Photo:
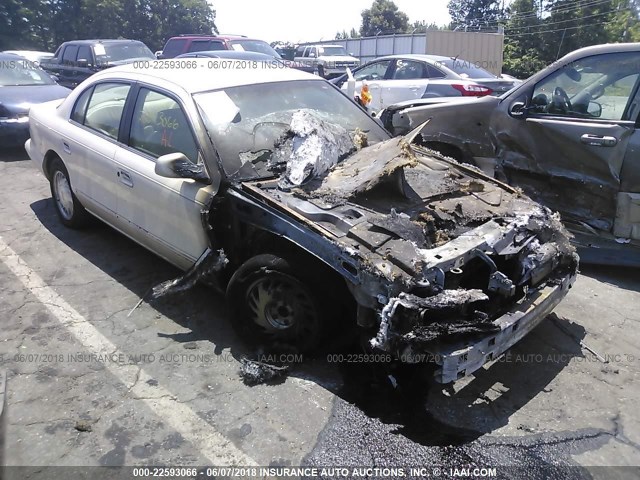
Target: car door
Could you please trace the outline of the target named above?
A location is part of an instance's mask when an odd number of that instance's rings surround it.
[[[117,169],[113,163],[126,101],[132,86],[125,82],[113,82],[107,81],[93,85],[80,94],[73,108],[68,129],[63,130],[68,133],[60,139],[63,160],[69,172],[74,191],[84,206],[107,222],[117,227],[117,198],[118,192],[116,180]]]
[[[420,99],[427,89],[429,83],[427,66],[424,62],[410,59],[405,59],[401,58],[395,60],[387,78],[382,84],[380,94],[380,109],[393,104],[405,101]]]
[[[59,75],[59,83],[64,86],[70,88],[74,88],[75,86],[72,72],[74,71],[78,50],[78,45],[72,44],[68,44],[64,49],[62,56],[62,60]]]
[[[631,101],[638,88],[640,74],[637,67],[640,58],[637,52],[594,54],[560,67],[521,94],[504,102],[491,120],[491,129],[496,139],[498,162],[509,183],[523,187],[526,192],[549,207],[562,213],[564,219],[583,223],[597,229],[611,231],[616,214],[617,200],[621,185],[621,171],[629,139],[634,132],[638,110]]]
[[[381,109],[383,104],[382,95],[382,90],[387,78],[387,74],[392,64],[392,60],[388,59],[370,63],[353,71],[353,75],[356,82],[355,87],[356,94],[360,96],[363,83],[367,83],[372,99],[369,106],[372,110],[377,111]],[[346,92],[348,86],[346,80],[340,88]]]
[[[133,108],[128,138],[123,139],[124,146],[118,148],[115,157],[118,192],[117,213],[124,220],[126,233],[145,246],[182,269],[189,268],[208,246],[208,238],[202,225],[201,214],[214,190],[211,186],[189,179],[164,178],[155,173],[155,162],[158,157],[166,154],[180,152],[195,163],[199,161],[201,153],[189,119],[179,101],[169,93],[142,86],[138,91]]]

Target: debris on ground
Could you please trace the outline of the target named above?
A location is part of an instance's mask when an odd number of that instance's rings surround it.
[[[77,422],[76,423],[74,427],[75,429],[76,430],[80,432],[91,432],[92,430],[92,424],[87,421],[85,421],[82,420]]]
[[[201,279],[221,270],[228,264],[228,260],[223,250],[214,251],[208,248],[190,269],[178,278],[166,281],[156,286],[152,290],[152,298],[156,299],[163,296],[182,292],[191,288]]]
[[[266,383],[284,377],[289,370],[289,366],[278,366],[245,358],[241,358],[240,375],[246,385],[253,386]]]

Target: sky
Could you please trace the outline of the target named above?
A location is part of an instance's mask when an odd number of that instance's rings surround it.
[[[353,27],[358,31],[361,24],[361,11],[370,7],[374,0],[319,0],[310,2],[302,0],[210,0],[216,12],[216,26],[221,34],[240,34],[270,42],[277,41],[288,41],[294,43],[321,40],[333,40],[337,32],[345,30],[349,32]],[[407,14],[411,23],[417,20],[423,20],[440,25],[448,24],[450,20],[447,8],[448,0],[394,0],[400,11]]]

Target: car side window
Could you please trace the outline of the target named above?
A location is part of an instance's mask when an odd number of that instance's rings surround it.
[[[118,139],[121,119],[125,104],[126,99],[130,89],[130,85],[121,83],[103,83],[95,85],[87,107],[83,124],[88,127],[112,138]]]
[[[75,104],[70,118],[77,123],[84,124],[85,118],[88,102],[93,92],[93,86],[84,91],[78,98]]]
[[[548,115],[578,118],[595,118],[605,120],[627,120],[629,99],[635,92],[639,76],[637,66],[639,58],[635,52],[596,55],[581,59],[554,72],[537,84],[533,92],[530,111],[538,115]]]
[[[434,79],[439,78],[445,78],[446,74],[435,67],[431,65],[428,64],[426,65],[428,78]]]
[[[198,157],[198,148],[187,118],[179,104],[172,98],[162,93],[142,88],[138,96],[134,110],[130,134],[129,145],[138,150],[155,158],[167,154],[181,152],[193,163],[197,163]]]
[[[210,41],[208,40],[193,40],[190,45],[188,51],[191,52],[196,52],[209,50]]]
[[[171,58],[181,54],[182,53],[187,42],[187,39],[172,39],[167,42],[163,51],[163,55],[167,58]]]
[[[91,49],[90,47],[85,45],[81,45],[78,50],[77,59],[78,62],[83,61],[85,61],[87,66],[92,66],[93,63],[92,58],[92,54]]]
[[[426,73],[423,62],[399,59],[396,62],[396,66],[393,74],[392,79],[397,80],[409,80],[426,78]]]
[[[387,70],[392,60],[386,60],[384,61],[376,62],[366,66],[365,66],[353,74],[356,81],[371,80],[380,80],[384,79]]]
[[[225,50],[225,47],[222,41],[210,41],[208,46],[208,50],[214,51]]]
[[[78,45],[68,45],[65,49],[63,53],[62,61],[63,65],[72,66],[75,62],[77,57],[78,49]]]
[[[305,47],[303,46],[301,46],[296,50],[295,57],[301,57],[304,55]]]

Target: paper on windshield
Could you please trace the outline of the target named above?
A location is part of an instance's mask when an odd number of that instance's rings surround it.
[[[239,107],[232,100],[225,91],[217,91],[204,94],[198,95],[196,100],[202,114],[206,119],[208,124],[214,126],[225,126],[233,121],[240,111]]]
[[[101,44],[95,44],[94,47],[95,55],[106,55],[106,51],[103,45]]]
[[[240,44],[231,44],[232,48],[237,51],[245,51],[244,47]]]

